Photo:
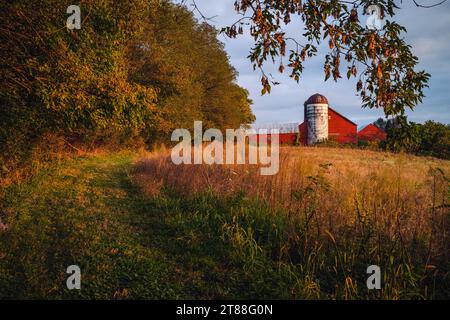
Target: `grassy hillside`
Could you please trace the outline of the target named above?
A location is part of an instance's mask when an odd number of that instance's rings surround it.
[[[9,187],[2,196],[0,218],[3,224],[0,233],[0,298],[118,298],[336,298],[340,299],[369,298],[448,298],[450,294],[448,184],[449,163],[432,159],[339,149],[310,149],[288,148],[282,150],[281,169],[278,176],[262,178],[255,167],[245,166],[234,167],[172,166],[164,151],[140,159],[129,153],[100,154],[77,158],[43,171],[30,181]],[[366,267],[371,264],[381,265],[383,276],[383,291],[368,291],[365,285]],[[82,272],[82,290],[66,290],[66,267],[73,264],[79,265]]]

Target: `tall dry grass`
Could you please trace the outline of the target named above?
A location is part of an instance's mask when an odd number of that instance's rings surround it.
[[[158,193],[163,185],[169,187],[184,195],[191,195],[209,189],[221,194],[232,194],[243,190],[248,197],[261,199],[275,206],[282,206],[290,214],[307,213],[314,209],[314,219],[320,229],[332,231],[344,225],[354,225],[369,219],[374,228],[382,230],[385,235],[390,238],[401,232],[402,241],[408,241],[418,235],[432,238],[437,229],[445,226],[445,213],[448,213],[449,194],[448,175],[450,171],[450,162],[432,158],[417,157],[409,155],[350,149],[282,147],[280,151],[280,169],[278,174],[271,176],[261,176],[258,165],[173,165],[170,156],[170,150],[163,148],[146,156],[136,164],[136,179],[146,192],[150,194]],[[448,239],[448,230],[441,231],[441,241]]]
[[[363,254],[376,264],[386,264],[386,260],[400,259],[399,269],[391,272],[400,274],[414,265],[424,269],[432,269],[444,265],[444,278],[448,279],[448,272],[450,245],[449,181],[450,161],[406,155],[350,149],[282,147],[280,151],[280,169],[278,174],[273,176],[261,176],[258,165],[173,165],[170,156],[170,151],[163,148],[139,160],[135,167],[135,179],[145,192],[151,195],[159,193],[163,187],[167,187],[187,198],[205,190],[211,190],[215,193],[226,195],[242,192],[249,198],[257,198],[286,214],[291,221],[302,221],[293,223],[285,244],[279,253],[293,261],[293,249],[308,255],[308,251],[321,250],[325,243],[319,239],[327,238],[340,245],[350,264],[355,264]],[[411,275],[412,282],[423,276]],[[399,279],[390,284],[394,288]],[[342,254],[338,252],[339,260]]]

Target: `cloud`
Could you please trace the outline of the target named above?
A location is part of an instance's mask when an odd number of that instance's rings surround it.
[[[269,72],[272,72],[281,85],[274,87],[270,95],[261,96],[260,73],[254,72],[247,57],[252,44],[252,38],[248,35],[235,39],[219,38],[225,43],[225,47],[230,57],[230,61],[239,73],[238,83],[249,90],[251,97],[254,102],[253,110],[259,123],[274,122],[291,122],[302,121],[303,117],[302,107],[305,100],[311,95],[317,92],[325,94],[333,107],[360,125],[368,124],[384,114],[381,110],[362,109],[359,97],[355,96],[355,81],[348,81],[345,77],[337,83],[330,81],[324,82],[323,63],[321,56],[311,60],[305,65],[305,70],[299,85],[286,75],[281,75],[276,71],[277,66],[268,67]],[[450,83],[450,3],[431,9],[416,8],[410,1],[404,1],[393,20],[407,28],[408,32],[404,37],[412,46],[413,53],[418,56],[420,61],[419,68],[423,69],[432,74],[430,88],[425,90],[426,97],[423,104],[417,106],[414,112],[407,112],[411,121],[423,122],[430,119],[450,124],[450,92],[448,88]],[[234,10],[234,0],[213,1],[209,0],[197,0],[196,3],[206,17],[216,16],[213,20],[213,24],[220,28],[236,21],[239,17]],[[302,27],[298,21],[288,26],[287,31],[290,35],[302,34]]]

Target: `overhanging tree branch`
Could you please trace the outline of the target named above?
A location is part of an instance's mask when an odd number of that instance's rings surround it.
[[[430,5],[423,5],[418,3],[417,0],[413,0],[414,4],[418,7],[425,8],[430,8],[435,7],[441,5],[447,1],[448,0],[443,0],[438,3],[437,3]]]

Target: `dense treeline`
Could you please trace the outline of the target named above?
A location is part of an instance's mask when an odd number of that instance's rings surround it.
[[[446,159],[450,159],[450,125],[447,125],[429,120],[422,124],[408,121],[406,116],[399,116],[388,120],[378,119],[374,124],[385,131],[387,135],[386,141],[381,142],[381,147],[387,150],[395,152],[406,152],[426,156],[431,156]]]
[[[247,91],[236,84],[236,71],[230,65],[222,44],[217,39],[217,31],[206,24],[200,24],[186,8],[164,1],[133,0],[127,1],[104,0],[100,1],[88,0],[80,3],[82,24],[80,30],[68,30],[65,25],[67,17],[66,11],[71,2],[57,0],[31,1],[20,0],[12,2],[3,1],[0,5],[0,58],[0,159],[3,173],[12,167],[30,160],[34,149],[44,145],[50,148],[55,141],[85,147],[99,144],[122,145],[131,142],[144,141],[150,144],[166,139],[172,129],[182,127],[191,128],[194,119],[204,121],[207,125],[219,128],[234,127],[254,120]]]
[[[192,18],[192,14],[181,7],[166,4],[159,7],[157,15],[148,15],[143,34],[137,39],[130,49],[130,60],[132,64],[131,80],[144,85],[156,85],[159,90],[158,99],[164,121],[159,127],[160,133],[167,133],[176,128],[187,128],[192,127],[193,121],[202,119],[206,126],[217,128],[234,127],[238,126],[242,123],[252,122],[254,118],[249,107],[248,92],[244,89],[235,84],[237,73],[230,65],[222,44],[217,41],[217,31],[207,24],[197,24]],[[149,47],[142,47],[140,43],[146,43]]]

